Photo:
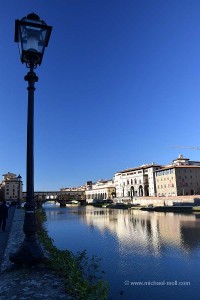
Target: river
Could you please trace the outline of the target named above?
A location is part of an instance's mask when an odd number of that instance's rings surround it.
[[[110,284],[110,292],[109,299],[116,300],[120,299],[125,300],[139,299],[144,300],[155,299],[200,299],[200,214],[191,214],[148,212],[137,210],[129,210],[98,208],[91,206],[83,206],[60,208],[59,206],[46,204],[44,207],[47,215],[47,227],[49,234],[53,239],[56,246],[62,250],[66,249],[76,252],[86,249],[89,256],[95,255],[101,258],[101,269],[105,272],[104,279],[108,280]]]

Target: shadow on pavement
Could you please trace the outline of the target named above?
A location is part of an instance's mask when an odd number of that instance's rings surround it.
[[[6,248],[9,235],[11,226],[12,226],[12,222],[14,214],[16,207],[17,206],[10,206],[8,212],[8,217],[6,226],[6,230],[5,232],[0,229],[0,266],[1,266],[4,254]]]

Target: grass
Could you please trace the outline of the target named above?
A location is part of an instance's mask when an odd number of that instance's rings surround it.
[[[102,300],[106,299],[108,293],[109,287],[108,283],[102,279],[102,273],[99,267],[100,260],[95,255],[89,258],[86,251],[79,252],[76,254],[71,253],[73,252],[67,250],[63,251],[58,249],[54,246],[53,241],[48,235],[48,233],[45,227],[46,215],[45,210],[41,209],[36,211],[36,216],[38,231],[38,238],[43,245],[46,250],[49,254],[49,257],[45,263],[49,268],[53,270],[64,278],[67,292],[73,299],[84,300]]]

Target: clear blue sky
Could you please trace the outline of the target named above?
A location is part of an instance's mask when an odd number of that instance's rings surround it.
[[[14,41],[14,21],[32,12],[37,13],[48,25],[52,25],[53,29],[48,48],[45,52],[42,65],[35,70],[40,80],[36,83],[35,100],[35,190],[57,190],[63,187],[77,186],[83,184],[88,180],[109,179],[119,170],[153,162],[164,164],[169,163],[181,153],[193,160],[200,160],[200,151],[167,147],[177,145],[200,146],[200,1],[172,0],[163,1],[159,0],[54,0],[42,1],[9,0],[0,2],[0,66],[1,136],[0,159],[0,170],[2,174],[9,171],[23,176],[25,190],[26,161],[27,83],[23,80],[28,70],[20,61],[17,45]]]

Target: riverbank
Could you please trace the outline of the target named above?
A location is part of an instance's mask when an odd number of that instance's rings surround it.
[[[0,300],[15,299],[46,299],[50,300],[57,299],[99,299],[106,299],[108,288],[107,282],[100,280],[98,273],[98,262],[94,257],[90,259],[85,250],[76,255],[67,250],[63,251],[58,249],[53,243],[53,240],[49,237],[44,225],[46,218],[46,214],[44,210],[36,210],[37,236],[43,248],[46,259],[43,263],[31,267],[19,265],[18,266],[10,262],[9,257],[10,253],[16,253],[24,239],[23,226],[25,209],[16,209],[13,220],[6,249],[4,254],[3,261],[1,265],[0,282]]]
[[[0,300],[5,300],[9,299],[16,300],[20,299],[33,300],[46,299],[50,300],[61,299],[65,299],[67,300],[72,299],[66,292],[64,284],[64,279],[59,276],[44,265],[40,265],[33,267],[22,267],[18,268],[13,264],[9,260],[9,254],[17,250],[21,244],[24,238],[23,228],[24,214],[24,209],[16,209],[13,219],[6,248],[1,266],[0,281]]]
[[[193,211],[197,212],[200,211],[200,195],[193,195],[195,196],[189,195],[191,196],[184,196],[162,197],[135,197],[131,200],[130,198],[122,198],[118,199],[118,198],[113,199],[113,203],[112,204],[104,202],[100,202],[91,204],[91,203],[88,205],[93,205],[94,207],[98,207],[114,209],[134,209],[150,211],[177,212],[187,212],[192,213]]]
[[[135,210],[149,211],[149,212],[153,211],[158,212],[169,212],[188,213],[200,213],[200,206],[183,206],[185,205],[177,206],[155,206],[155,207],[151,205],[147,206],[134,205],[130,204],[112,204],[107,205],[103,204],[99,204],[97,205],[95,204],[92,206],[96,207],[110,209],[121,209],[126,210],[130,209]]]

